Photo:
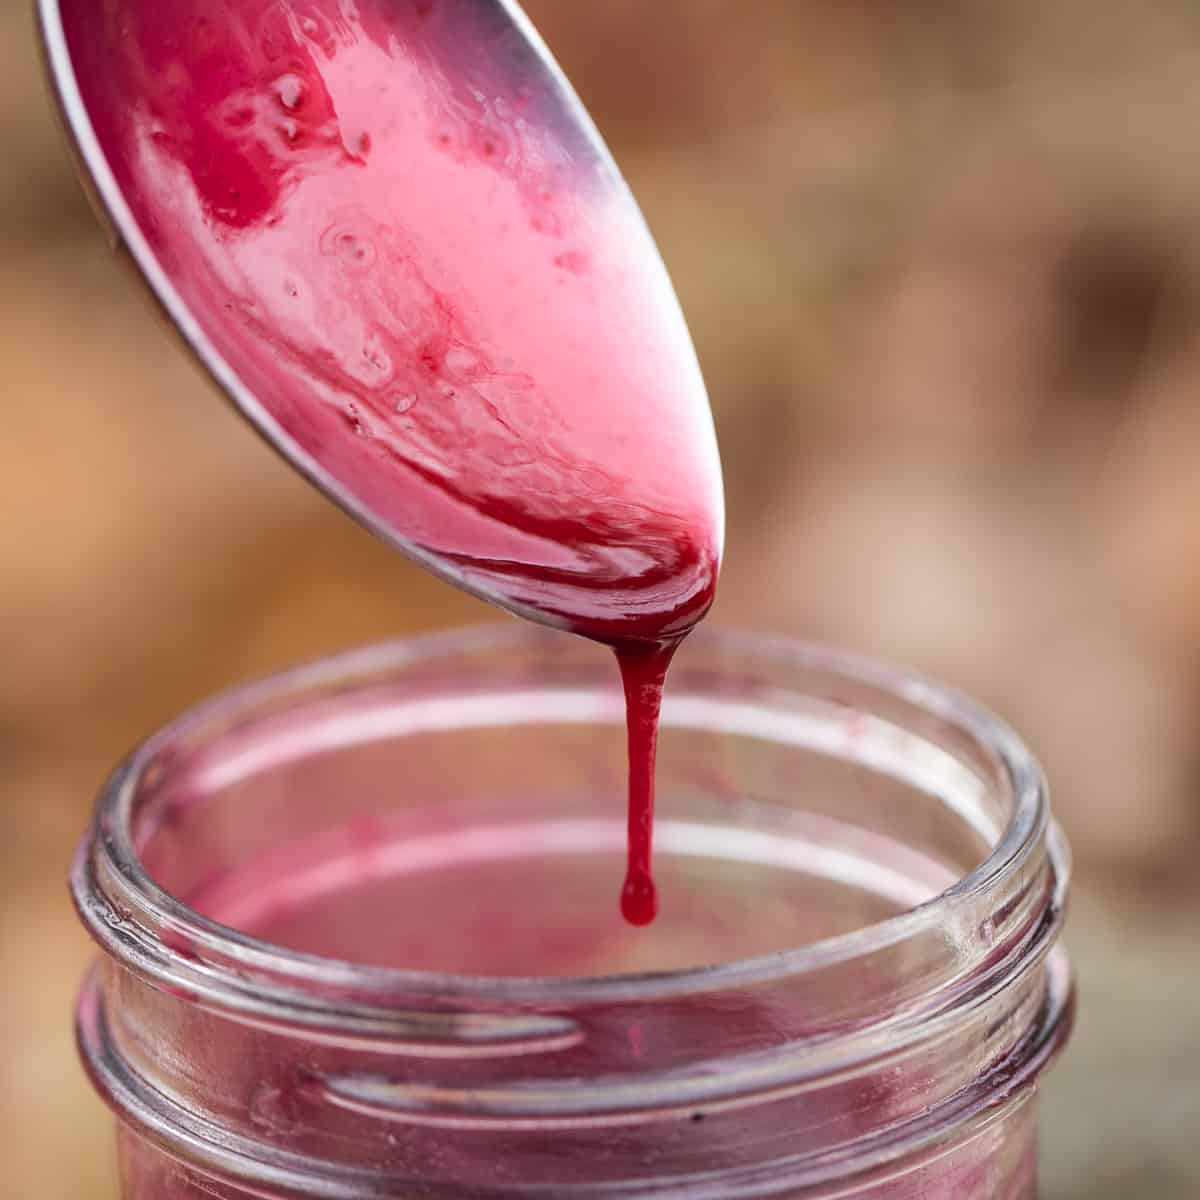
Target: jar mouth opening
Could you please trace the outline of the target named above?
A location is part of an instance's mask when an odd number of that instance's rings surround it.
[[[894,916],[802,946],[713,965],[605,976],[525,976],[456,974],[356,963],[279,946],[206,917],[162,887],[147,871],[135,846],[133,823],[136,794],[165,746],[183,737],[226,728],[237,715],[286,706],[288,698],[333,685],[353,689],[386,674],[440,659],[499,649],[541,651],[564,635],[513,623],[431,635],[354,650],[294,668],[223,693],[191,709],[143,742],[115,771],[99,795],[93,826],[75,858],[71,874],[71,892],[86,926],[107,951],[157,974],[176,957],[183,966],[187,957],[172,948],[190,945],[228,966],[218,969],[238,991],[254,990],[257,971],[269,976],[272,1001],[278,1001],[280,984],[302,993],[353,994],[359,999],[434,996],[515,1006],[580,1004],[679,997],[720,988],[748,986],[817,971],[871,955],[949,925],[992,893],[1014,888],[1040,854],[1048,858],[1052,884],[1046,907],[1062,913],[1069,875],[1069,853],[1052,826],[1043,776],[1035,760],[1010,727],[955,691],[843,651],[781,637],[701,629],[693,635],[698,646],[716,648],[733,660],[784,662],[865,688],[947,725],[994,765],[1002,786],[1011,793],[1011,816],[985,859],[934,897]],[[156,931],[154,954],[148,956],[144,938],[126,936],[131,926]]]

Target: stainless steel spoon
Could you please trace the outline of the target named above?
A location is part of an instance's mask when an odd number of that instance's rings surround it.
[[[664,268],[635,203],[588,116],[523,12],[507,0],[39,0],[40,28],[54,93],[98,213],[190,350],[241,413],[288,460],[363,524],[438,574],[521,615],[613,640],[671,633],[693,624],[711,600],[724,529],[721,478],[710,411],[688,334]]]

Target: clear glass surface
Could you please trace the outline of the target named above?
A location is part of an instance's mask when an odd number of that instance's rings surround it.
[[[657,855],[663,914],[649,930],[624,926],[615,907],[623,870],[623,705],[612,657],[592,644],[530,628],[500,628],[375,648],[298,670],[209,702],[149,739],[111,778],[72,874],[81,915],[105,952],[81,995],[78,1024],[85,1064],[118,1116],[125,1200],[195,1197],[822,1197],[1029,1200],[1036,1194],[1036,1079],[1070,1029],[1070,974],[1056,943],[1069,868],[1036,765],[1010,731],[959,697],[880,667],[789,641],[699,634],[682,650],[669,682],[660,747]]]

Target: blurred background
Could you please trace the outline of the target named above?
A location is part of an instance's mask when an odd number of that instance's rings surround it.
[[[973,693],[1017,725],[1045,763],[1078,859],[1070,938],[1082,985],[1081,1020],[1072,1046],[1044,1089],[1044,1198],[1194,1200],[1200,1190],[1200,540],[1200,6],[1176,0],[528,0],[527,6],[593,111],[647,211],[688,313],[716,411],[728,482],[728,558],[715,620],[835,641],[931,673]],[[400,561],[302,484],[220,405],[107,251],[74,180],[44,97],[26,0],[0,0],[0,386],[0,1093],[5,1194],[42,1200],[110,1200],[110,1122],[76,1067],[70,1033],[71,995],[90,951],[70,912],[62,878],[99,781],[127,746],[194,699],[255,673],[364,640],[491,617],[490,611]]]

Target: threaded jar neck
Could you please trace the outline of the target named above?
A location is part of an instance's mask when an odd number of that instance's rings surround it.
[[[1068,1032],[1072,1005],[1070,974],[1056,944],[1070,867],[1036,764],[1006,727],[956,695],[881,667],[787,640],[701,635],[680,655],[664,705],[660,776],[666,930],[661,968],[627,930],[608,936],[588,884],[620,856],[620,693],[607,655],[545,631],[503,628],[374,648],[309,666],[213,700],[153,736],[110,779],[72,873],[73,898],[104,956],[80,1000],[79,1037],[92,1077],[128,1128],[203,1174],[250,1188],[314,1197],[563,1195],[644,1196],[851,1195],[987,1134],[1019,1104]],[[524,871],[547,886],[533,917],[507,882]],[[394,944],[397,958],[355,962],[354,948]]]

